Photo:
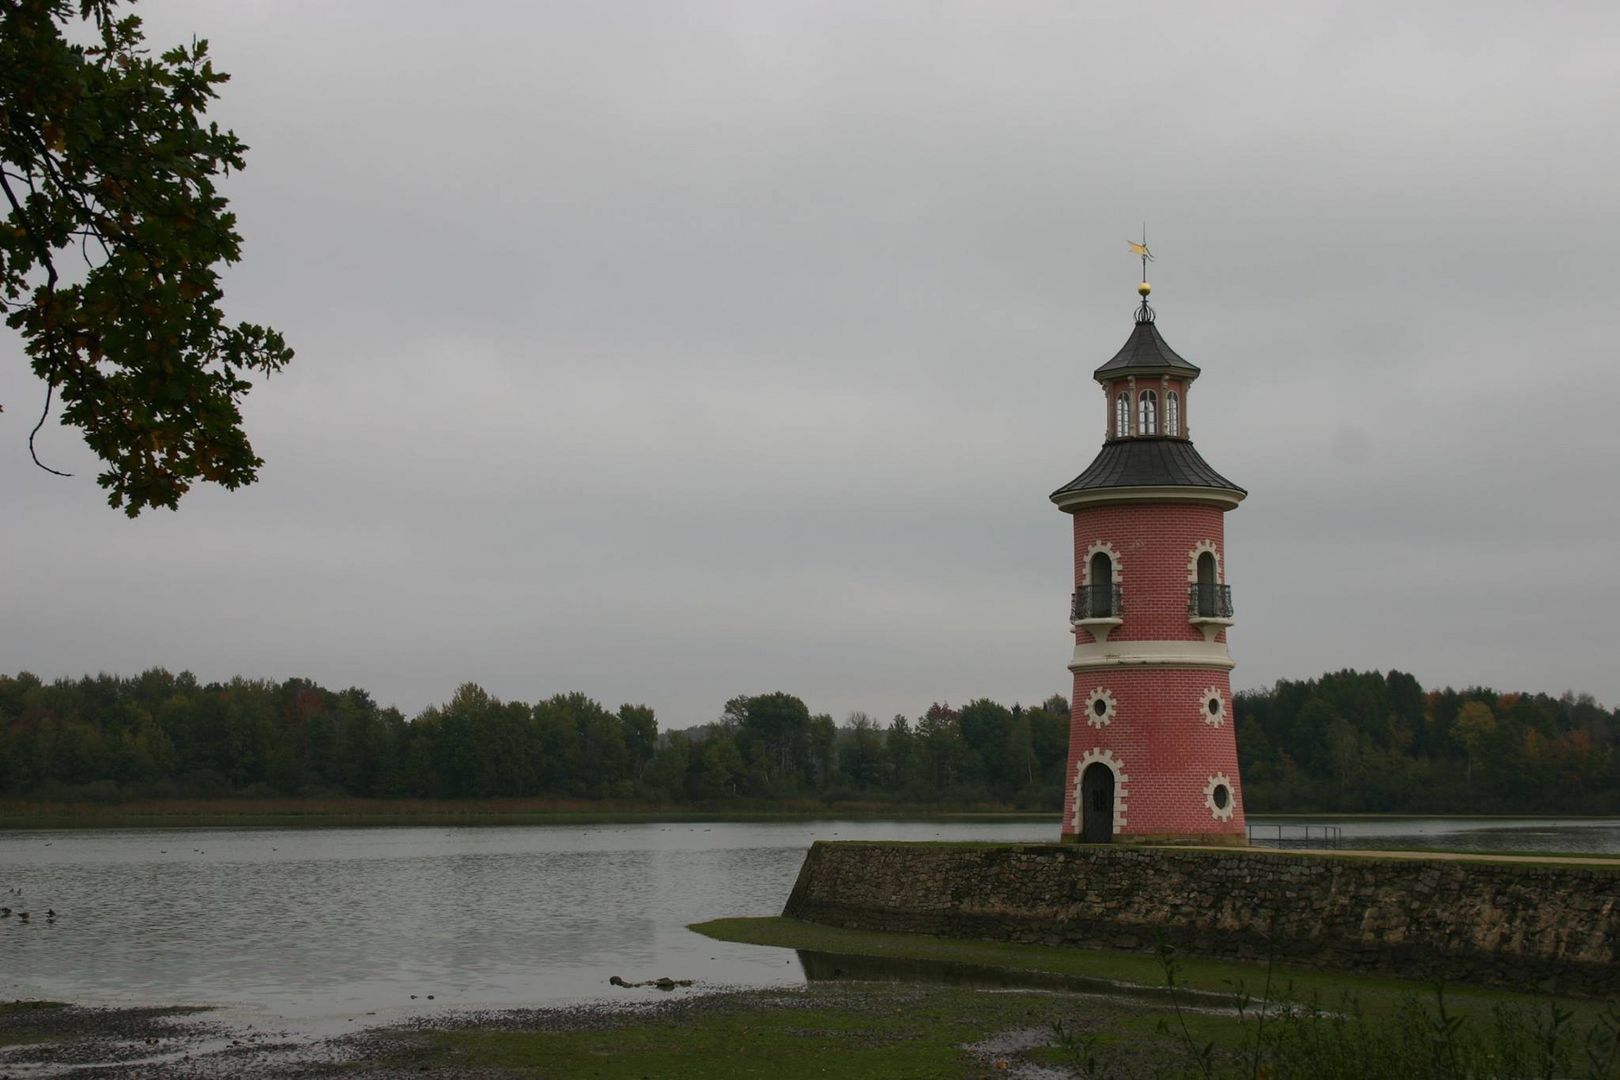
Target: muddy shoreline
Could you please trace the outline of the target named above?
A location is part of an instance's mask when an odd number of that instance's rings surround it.
[[[637,1022],[664,1020],[699,1022],[705,1013],[739,1007],[795,1008],[834,1003],[847,991],[825,983],[815,988],[699,988],[662,1000],[599,1000],[549,1007],[433,1012],[336,1036],[310,1037],[287,1028],[223,1022],[211,1007],[92,1007],[46,1002],[0,1003],[0,1080],[247,1080],[313,1080],[335,1076],[376,1078],[400,1076],[402,1059],[410,1057],[413,1037],[421,1033],[465,1031],[560,1032],[600,1031]],[[505,1070],[469,1071],[464,1067],[409,1066],[410,1075],[430,1078],[506,1076]]]
[[[521,1036],[576,1035],[655,1028],[695,1033],[745,1014],[752,1017],[783,1016],[794,1029],[828,1010],[847,1009],[864,1016],[907,1014],[925,1025],[944,995],[984,993],[914,983],[849,981],[776,988],[699,988],[654,1000],[599,1000],[550,1007],[435,1012],[329,1037],[312,1037],[287,1030],[222,1023],[210,1009],[101,1008],[35,1003],[0,1004],[0,1080],[325,1080],[336,1077],[378,1080],[408,1076],[439,1080],[489,1080],[533,1073],[445,1055],[443,1041],[505,1033]],[[956,1053],[970,1074],[1022,1080],[1048,1080],[1068,1074],[1019,1060],[1019,1050],[1043,1044],[1050,1038],[1032,1010],[1021,1010],[966,1042],[956,1041]],[[1098,1018],[1116,1009],[1094,995],[1031,991],[1042,1011],[1060,1002]],[[1124,1079],[1151,1076],[1152,1071],[1126,1068],[1114,1074]],[[823,1032],[822,1038],[862,1039],[858,1031]],[[756,1075],[752,1072],[723,1071],[724,1075]]]

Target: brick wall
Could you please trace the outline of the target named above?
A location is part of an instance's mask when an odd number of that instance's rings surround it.
[[[1123,665],[1075,672],[1064,810],[1064,835],[1078,834],[1082,822],[1076,811],[1081,772],[1091,759],[1117,765],[1114,834],[1122,840],[1179,837],[1200,838],[1214,842],[1241,842],[1246,830],[1232,719],[1229,672],[1216,668]],[[1123,589],[1123,622],[1108,635],[1109,646],[1128,655],[1131,642],[1205,642],[1202,631],[1188,621],[1189,574],[1201,545],[1214,549],[1221,581],[1225,582],[1224,517],[1219,507],[1187,503],[1124,503],[1082,508],[1073,514],[1076,585],[1089,584],[1090,555],[1101,544],[1117,556],[1115,579]],[[1093,693],[1109,693],[1114,710],[1103,726],[1088,708]],[[1209,805],[1210,788],[1220,782],[1228,788],[1230,809]],[[1203,705],[1210,690],[1223,702],[1219,723],[1211,723]],[[1077,629],[1078,641],[1089,644],[1091,632]]]
[[[1246,830],[1233,723],[1229,675],[1222,670],[1151,667],[1115,667],[1077,672],[1074,677],[1063,833],[1078,834],[1080,822],[1075,811],[1080,768],[1092,751],[1108,751],[1126,777],[1123,796],[1116,793],[1116,836],[1123,840],[1156,837],[1202,837],[1213,842],[1243,841]],[[1219,813],[1206,802],[1206,789],[1217,776],[1228,780],[1233,813]],[[1112,699],[1112,716],[1102,727],[1090,709],[1093,692],[1106,690]],[[1218,723],[1211,723],[1204,702],[1212,689],[1223,703]]]
[[[1212,541],[1224,576],[1224,517],[1219,507],[1186,503],[1123,503],[1077,509],[1073,514],[1075,585],[1088,584],[1089,552],[1093,544],[1107,543],[1119,556],[1114,579],[1123,586],[1124,622],[1109,634],[1109,642],[1178,640],[1203,641],[1203,634],[1188,622],[1188,559],[1200,541]],[[1077,630],[1080,641],[1090,641],[1090,633]]]

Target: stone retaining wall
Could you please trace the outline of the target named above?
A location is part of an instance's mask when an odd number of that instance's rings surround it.
[[[1620,937],[1620,874],[1603,868],[1470,861],[1406,860],[1250,851],[1214,851],[1067,845],[972,846],[941,844],[816,842],[809,852],[783,914],[809,921],[852,928],[1038,943],[1149,950],[1161,939],[1191,953],[1258,960],[1272,953],[1281,961],[1396,975],[1523,987],[1556,976],[1560,992],[1604,995],[1618,990],[1615,960]]]

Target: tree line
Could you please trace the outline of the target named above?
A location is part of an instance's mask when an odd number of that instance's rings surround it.
[[[745,695],[727,701],[716,721],[685,731],[660,732],[652,708],[628,703],[613,710],[581,693],[560,694],[535,703],[501,701],[472,683],[408,721],[396,708],[379,706],[364,689],[333,691],[302,679],[200,683],[192,674],[152,670],[132,678],[103,675],[45,683],[29,673],[0,678],[0,795],[52,799],[211,798],[235,795],[458,798],[537,797],[693,802],[789,799],[980,803],[1035,809],[1060,806],[1068,722],[1068,702],[1056,696],[1035,710],[978,700],[959,710],[935,703],[914,721],[898,715],[886,727],[857,712],[838,724],[787,692]]]
[[[1240,762],[1248,806],[1253,810],[1377,812],[1559,812],[1605,814],[1620,813],[1620,709],[1606,710],[1585,694],[1502,693],[1486,688],[1425,690],[1411,674],[1343,671],[1304,681],[1280,681],[1269,690],[1237,694],[1234,701]]]
[[[1062,805],[1070,704],[1058,694],[1033,707],[976,699],[959,708],[936,702],[913,718],[897,714],[886,725],[859,711],[838,722],[785,691],[738,696],[727,701],[714,721],[683,731],[660,731],[652,708],[632,703],[611,709],[581,693],[559,694],[532,704],[497,699],[474,684],[464,685],[446,702],[409,719],[356,687],[335,692],[303,679],[202,683],[190,674],[153,670],[131,678],[106,675],[44,682],[29,673],[0,677],[0,796],[46,799],[214,798],[227,796],[445,798],[526,797],[689,803],[796,800],[972,805],[1055,811]],[[1603,710],[1589,696],[1501,693],[1485,689],[1425,691],[1410,674],[1344,671],[1236,695],[1234,709],[1247,804],[1250,811],[1620,812],[1620,711]]]

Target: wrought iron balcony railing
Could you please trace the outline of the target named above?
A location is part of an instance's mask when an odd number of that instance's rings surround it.
[[[1212,584],[1198,583],[1189,586],[1189,599],[1188,606],[1189,616],[1195,618],[1208,618],[1229,619],[1233,618],[1233,610],[1230,586],[1222,584]]]
[[[1073,595],[1071,610],[1071,621],[1104,618],[1120,618],[1123,614],[1123,597],[1122,586],[1115,584],[1101,584],[1079,586]]]

